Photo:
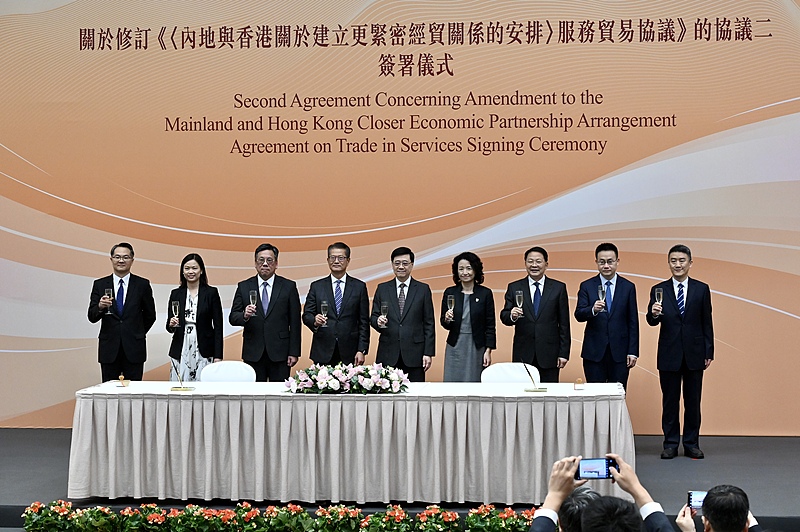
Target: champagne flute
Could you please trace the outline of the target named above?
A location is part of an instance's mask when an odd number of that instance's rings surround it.
[[[389,307],[388,302],[386,302],[382,301],[380,307],[380,313],[382,317],[388,319],[388,313]],[[380,327],[385,329],[386,324]]]
[[[606,292],[605,286],[603,284],[599,284],[597,290],[598,295],[598,299],[605,302],[605,298]],[[600,312],[604,312],[606,311],[605,307],[604,309],[600,310]]]
[[[516,306],[521,309],[522,309],[523,304],[524,300],[524,295],[523,291],[519,290],[518,289],[515,293],[515,298]]]
[[[111,298],[113,303],[113,289],[111,288],[105,288],[104,293],[105,297]],[[111,307],[107,307],[105,310],[105,314],[109,315],[112,314]]]
[[[174,318],[178,318],[179,313],[180,309],[180,305],[179,301],[171,301],[171,308],[172,314]]]
[[[448,310],[452,311],[454,310],[455,300],[455,296],[451,294],[452,295],[447,295],[447,306]]]
[[[249,296],[250,304],[254,306],[256,305],[258,298],[258,294],[257,290],[250,290],[249,292]]]
[[[320,312],[323,317],[327,318],[328,310],[329,310],[328,301],[326,300],[322,300],[320,306]],[[320,326],[323,327],[327,327],[327,321]]]
[[[662,304],[663,298],[663,288],[660,287],[656,287],[654,291],[655,299],[656,303],[661,304]]]

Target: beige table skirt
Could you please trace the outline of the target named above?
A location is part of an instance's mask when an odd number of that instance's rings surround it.
[[[575,391],[572,384],[549,384],[547,393],[527,393],[520,384],[413,383],[408,393],[393,395],[299,395],[287,393],[281,383],[193,383],[193,392],[170,392],[171,382],[133,382],[128,388],[112,382],[77,391],[70,456],[68,495],[72,499],[88,497],[274,501],[431,502],[542,503],[553,461],[574,453],[593,458],[615,451],[633,465],[635,456],[632,428],[622,387],[615,384],[587,384],[584,390]],[[592,487],[603,494],[622,494],[610,481],[592,481]]]

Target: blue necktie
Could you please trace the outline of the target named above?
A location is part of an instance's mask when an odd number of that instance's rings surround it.
[[[336,286],[334,296],[336,311],[337,315],[339,315],[341,310],[342,298],[341,283],[343,282],[340,280],[335,281]]]
[[[684,315],[685,308],[684,291],[683,283],[679,283],[678,287],[677,302],[680,314]]]
[[[535,317],[538,317],[539,313],[539,308],[541,296],[541,292],[539,286],[539,282],[534,282],[535,288],[534,296],[533,300],[534,312]]]
[[[116,299],[116,304],[118,315],[122,316],[124,305],[124,283],[121,278],[119,281],[119,286]]]
[[[267,288],[268,282],[267,284],[266,282],[262,284],[262,309],[265,316],[266,316],[269,304],[269,298]]]
[[[606,281],[605,286],[606,284],[605,296],[606,308],[607,312],[611,312],[612,300],[611,281]]]
[[[406,284],[402,283],[400,285],[400,289],[398,297],[398,302],[400,314],[401,318],[402,317],[404,309],[405,301],[406,297],[405,292],[405,285]]]

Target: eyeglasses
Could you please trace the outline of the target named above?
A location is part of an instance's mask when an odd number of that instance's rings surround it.
[[[133,257],[129,255],[113,255],[112,258],[115,261],[122,261],[126,262],[132,260]]]
[[[602,260],[597,260],[597,264],[601,266],[605,265],[609,265],[612,266],[618,261],[615,259],[610,259],[606,260],[600,259]]]
[[[266,264],[271,265],[275,263],[276,261],[277,260],[271,257],[263,258],[265,257],[260,257],[256,259],[256,263],[260,265]]]
[[[396,261],[392,263],[394,267],[407,267],[412,264],[410,261]]]
[[[329,255],[328,260],[333,263],[343,263],[350,259],[348,258],[350,257],[342,256],[330,256]]]

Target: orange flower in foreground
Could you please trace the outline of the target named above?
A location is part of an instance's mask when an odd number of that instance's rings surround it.
[[[426,522],[428,517],[426,513],[422,512],[424,513],[418,514],[417,518],[422,522]]]
[[[304,512],[304,510],[301,506],[294,504],[291,504],[291,503],[287,505],[287,508],[291,513],[296,514]]]
[[[175,508],[171,508],[168,514],[167,513],[167,517],[172,518],[174,518],[182,514],[181,513],[181,512]]]
[[[360,528],[367,528],[369,525],[370,520],[370,516],[367,516],[363,518],[360,523]]]
[[[147,516],[147,519],[149,523],[155,523],[160,524],[164,522],[165,521],[165,517],[161,514],[157,513],[154,513]]]
[[[453,522],[457,520],[459,515],[455,512],[451,512],[453,511],[447,512],[447,511],[442,513],[442,517],[445,522]]]

